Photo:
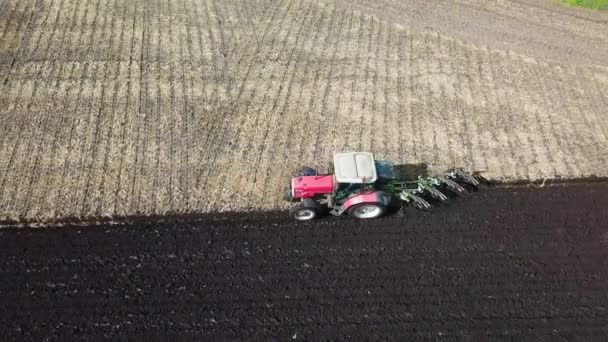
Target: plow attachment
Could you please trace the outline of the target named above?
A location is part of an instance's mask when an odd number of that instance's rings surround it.
[[[427,200],[431,198],[440,202],[447,201],[449,197],[443,192],[450,192],[454,194],[459,195],[467,191],[463,185],[476,187],[480,184],[478,180],[468,173],[461,169],[452,169],[447,172],[445,176],[433,177],[419,177],[414,181],[403,181],[391,180],[383,187],[386,192],[419,209],[428,209],[433,205]]]

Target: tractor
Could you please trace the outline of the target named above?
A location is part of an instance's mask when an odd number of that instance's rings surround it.
[[[390,206],[401,201],[421,209],[431,208],[430,200],[445,201],[449,198],[444,192],[448,191],[457,195],[466,191],[466,187],[478,187],[479,181],[462,169],[451,169],[442,177],[418,176],[415,180],[400,179],[393,165],[387,162],[375,160],[373,154],[368,152],[335,153],[331,166],[326,174],[321,174],[313,168],[309,167],[302,168],[292,177],[289,189],[285,191],[284,199],[293,204],[290,209],[290,216],[299,221],[313,220],[325,213],[335,216],[346,214],[358,219],[370,219],[382,216]]]

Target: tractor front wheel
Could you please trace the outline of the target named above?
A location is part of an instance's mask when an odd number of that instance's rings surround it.
[[[307,221],[312,220],[318,217],[320,213],[320,209],[318,205],[313,205],[307,201],[299,203],[290,209],[290,216],[298,221]]]
[[[358,219],[367,219],[376,218],[381,216],[385,213],[386,207],[379,203],[361,203],[349,208],[348,213],[349,215]]]

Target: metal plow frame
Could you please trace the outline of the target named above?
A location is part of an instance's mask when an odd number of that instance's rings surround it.
[[[383,190],[387,193],[419,209],[428,209],[433,206],[424,198],[429,197],[442,202],[448,200],[448,196],[440,190],[447,190],[458,195],[467,191],[460,183],[476,187],[480,184],[478,180],[469,173],[461,169],[449,169],[445,176],[431,177],[425,177],[419,176],[417,180],[413,181],[405,181],[391,180],[383,186]]]

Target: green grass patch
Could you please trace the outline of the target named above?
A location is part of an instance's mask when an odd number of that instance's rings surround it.
[[[608,10],[608,0],[561,0],[562,2],[572,6],[576,6],[589,8],[603,10]]]

